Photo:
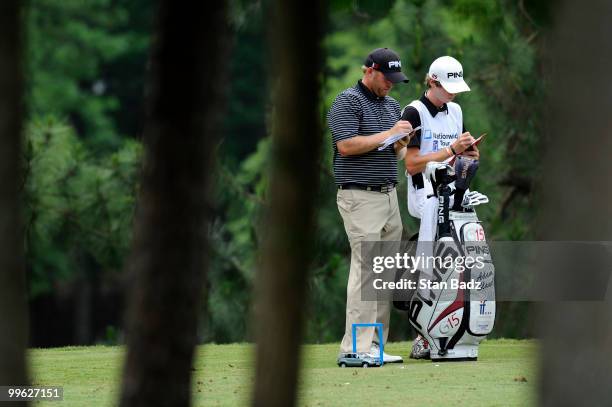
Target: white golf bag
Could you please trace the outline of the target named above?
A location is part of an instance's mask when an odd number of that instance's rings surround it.
[[[434,264],[428,272],[426,278],[427,288],[416,290],[412,297],[409,307],[409,319],[412,326],[429,342],[431,361],[447,361],[476,360],[478,356],[478,345],[493,329],[495,314],[494,268],[483,229],[474,210],[474,206],[488,202],[488,198],[477,192],[467,192],[469,183],[479,165],[477,161],[459,157],[454,168],[446,163],[429,163],[425,174],[432,182],[438,202],[436,239],[431,250],[434,258],[455,259],[452,263]],[[450,196],[454,196],[454,206],[450,208]],[[419,287],[424,284],[419,276]]]

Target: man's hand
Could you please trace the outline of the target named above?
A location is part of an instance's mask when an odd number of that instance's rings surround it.
[[[390,130],[390,134],[393,135],[399,133],[408,135],[412,130],[412,126],[410,122],[405,120],[399,120]]]
[[[479,150],[477,146],[475,145],[473,145],[471,149],[468,151],[469,150],[464,151],[461,155],[465,156],[478,160],[479,158]]]
[[[399,134],[397,133],[405,134],[405,137],[397,141],[395,146],[396,152],[400,149],[406,147],[410,140],[412,136],[409,136],[410,133],[414,131],[410,122],[403,120],[399,120],[394,126],[394,127],[390,129],[391,134]],[[405,153],[404,151],[401,158],[397,158],[401,160],[405,154]]]
[[[455,152],[456,154],[460,154],[464,152],[475,140],[471,135],[469,132],[464,132],[466,133],[461,134],[455,142],[451,144],[451,146]]]

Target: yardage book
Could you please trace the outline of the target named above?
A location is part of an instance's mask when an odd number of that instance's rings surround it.
[[[402,133],[398,133],[391,136],[384,140],[378,148],[378,152],[386,148],[390,145],[407,136],[409,136],[421,128],[421,126],[417,126],[419,127],[413,128],[411,132],[407,134]]]

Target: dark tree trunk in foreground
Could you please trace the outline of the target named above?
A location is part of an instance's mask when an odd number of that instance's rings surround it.
[[[28,328],[27,300],[23,254],[24,243],[21,222],[20,203],[20,183],[21,134],[23,113],[22,96],[23,84],[21,71],[22,51],[22,27],[21,2],[16,0],[0,1],[0,385],[26,385],[27,379],[25,351],[27,346]]]
[[[203,282],[207,265],[206,220],[209,212],[208,193],[211,181],[213,147],[218,135],[217,122],[222,91],[226,88],[228,66],[227,55],[226,5],[224,1],[183,3],[161,0],[152,51],[147,118],[144,136],[146,153],[132,248],[128,269],[129,285],[125,295],[128,303],[127,326],[127,354],[124,368],[121,399],[121,406],[189,406],[191,399],[191,368],[197,337],[197,322],[203,294]]]
[[[587,4],[568,0],[557,6],[559,11],[551,38],[550,110],[547,123],[550,133],[546,145],[548,153],[541,176],[545,199],[541,227],[542,239],[584,241],[612,241],[612,164],[610,160],[612,149],[612,88],[610,84],[610,62],[612,58],[612,3],[607,0],[596,0]],[[612,284],[608,283],[607,300],[544,303],[540,305],[538,323],[543,339],[541,346],[540,404],[544,406],[611,406],[612,400]],[[581,259],[576,252],[569,263],[583,263],[582,267],[564,267],[554,270],[542,270],[548,288],[568,293],[577,290],[575,274],[587,284],[595,280],[598,269],[610,270],[609,259]]]
[[[261,266],[257,273],[254,328],[257,342],[256,377],[253,406],[291,406],[295,404],[298,372],[300,363],[300,347],[306,296],[307,275],[313,247],[315,218],[314,203],[317,195],[319,174],[318,169],[322,138],[319,108],[320,77],[323,60],[320,46],[322,21],[321,2],[286,2],[279,0],[274,2],[274,15],[270,36],[273,47],[271,68],[277,77],[273,77],[275,91],[274,100],[273,161],[271,170],[270,203],[266,226]]]

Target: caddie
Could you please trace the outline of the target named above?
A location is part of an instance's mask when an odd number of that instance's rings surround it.
[[[387,94],[395,84],[409,81],[402,72],[400,57],[393,50],[386,48],[377,48],[368,55],[362,68],[363,76],[355,85],[341,92],[334,101],[328,113],[328,124],[332,134],[333,150],[333,168],[337,192],[337,204],[351,248],[351,262],[347,287],[346,318],[345,333],[340,346],[340,357],[352,351],[352,323],[380,323],[384,324],[383,341],[388,338],[390,313],[390,301],[361,301],[362,280],[361,276],[362,266],[361,243],[365,238],[386,241],[400,241],[402,234],[402,225],[396,192],[397,178],[397,157],[405,143],[397,142],[380,151],[378,147],[390,136],[412,132],[411,122],[400,120],[400,107],[398,102]],[[356,332],[357,352],[362,355],[379,355],[378,338],[373,328],[361,328]],[[402,362],[402,358],[384,353],[384,362]]]
[[[462,64],[452,56],[442,56],[433,61],[425,78],[427,89],[420,99],[413,101],[402,110],[402,119],[410,122],[413,127],[422,126],[409,141],[404,160],[407,174],[408,194],[407,200],[409,213],[413,216],[420,219],[419,242],[433,242],[435,238],[436,224],[435,211],[437,207],[437,200],[433,195],[433,189],[431,183],[423,173],[428,162],[442,162],[455,155],[467,156],[477,160],[479,156],[478,148],[474,145],[470,151],[465,150],[475,141],[471,134],[465,130],[461,106],[453,101],[457,94],[471,90],[464,79]],[[419,359],[429,357],[428,343],[420,335],[414,342],[410,357]]]

